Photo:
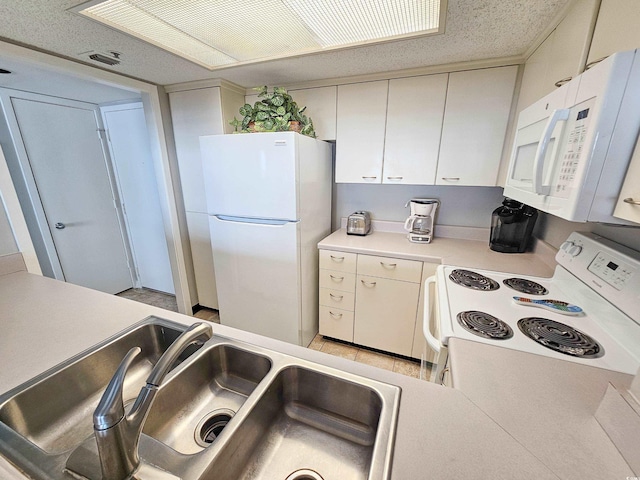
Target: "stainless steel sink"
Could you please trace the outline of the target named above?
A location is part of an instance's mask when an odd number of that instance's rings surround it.
[[[179,324],[154,318],[150,323],[143,324],[93,350],[90,354],[72,360],[60,366],[53,372],[33,381],[19,392],[0,404],[0,421],[15,431],[48,454],[58,454],[73,448],[93,433],[92,413],[120,361],[130,348],[138,346],[143,350],[127,375],[124,391],[124,399],[135,399],[146,377],[157,360],[186,327]],[[194,351],[192,349],[183,359]]]
[[[181,371],[179,375],[174,376],[160,389],[142,432],[185,454],[191,454],[199,452],[212,443],[271,368],[271,361],[266,357],[229,345],[218,345],[199,356]]]
[[[382,398],[371,388],[317,371],[292,365],[280,371],[252,410],[243,421],[204,477],[211,480],[313,478],[313,471],[318,478],[331,479],[365,479],[369,477],[383,402]]]
[[[198,351],[188,350],[160,386],[141,435],[139,449],[142,466],[137,478],[224,479],[328,480],[333,479],[389,479],[400,394],[399,388],[252,345],[214,335]],[[101,476],[92,424],[92,414],[106,386],[122,358],[134,346],[142,347],[142,353],[126,375],[124,399],[134,399],[155,362],[187,326],[149,316],[145,321],[75,357],[0,397],[0,453],[31,478],[46,480],[71,480],[67,465],[87,461],[86,475],[97,480]]]

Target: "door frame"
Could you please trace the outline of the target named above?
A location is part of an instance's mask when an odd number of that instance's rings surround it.
[[[48,259],[56,279],[66,281],[44,208],[43,203],[26,149],[13,104],[12,98],[92,111],[96,124],[96,134],[99,139],[119,228],[131,277],[132,285],[136,285],[137,278],[125,220],[112,162],[106,142],[104,125],[99,106],[96,104],[4,88],[0,88],[0,105],[4,112],[13,144],[16,151],[21,172],[26,184],[32,207],[36,214],[39,229],[43,239]]]
[[[195,279],[192,268],[187,266],[186,259],[190,254],[190,250],[186,218],[179,179],[178,166],[172,129],[168,96],[163,87],[121,75],[105,70],[23,47],[0,41],[0,54],[7,58],[69,75],[99,84],[131,91],[133,96],[139,95],[142,99],[149,136],[156,179],[160,196],[162,214],[179,312],[192,316],[192,298],[197,298]]]

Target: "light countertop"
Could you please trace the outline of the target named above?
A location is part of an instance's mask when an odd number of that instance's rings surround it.
[[[431,479],[558,479],[556,475],[470,400],[460,391],[432,384],[348,360],[219,325],[213,325],[216,333],[399,386],[402,390],[394,454],[392,478],[398,480]],[[3,330],[0,340],[3,367],[0,371],[0,392],[6,391],[150,315],[154,315],[187,324],[196,321],[191,317],[24,272],[18,272],[0,276],[0,320]],[[24,477],[0,457],[0,477],[4,479],[20,479]]]
[[[630,375],[504,348],[451,337],[449,341],[450,364],[453,386],[464,394],[562,478],[588,480],[637,478],[624,459],[594,416],[610,384],[621,390],[628,389],[634,377]]]
[[[377,230],[366,236],[347,235],[345,228],[338,230],[319,242],[318,248],[322,249],[405,259],[464,267],[543,277],[549,277],[553,274],[555,250],[540,242],[534,252],[518,254],[508,254],[496,252],[489,249],[487,232],[487,240],[440,237],[436,236],[429,245],[409,242],[405,233],[391,231]],[[454,233],[458,236],[465,236],[465,229],[461,228]],[[477,238],[476,231],[468,237]]]

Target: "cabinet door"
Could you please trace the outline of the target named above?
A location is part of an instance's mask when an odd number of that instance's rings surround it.
[[[517,71],[516,66],[503,67],[450,73],[449,79],[436,184],[441,185],[462,185],[495,186],[511,107]]]
[[[189,234],[190,245],[198,296],[198,301],[199,305],[210,308],[218,309],[218,302],[212,250],[210,233],[209,228],[209,218],[206,213],[190,212],[186,212],[186,217]]]
[[[441,74],[390,80],[387,111],[384,153],[384,163],[382,183],[416,184],[431,185],[435,184],[435,179],[446,94],[448,74]]]
[[[206,198],[199,139],[203,135],[211,135],[224,133],[219,87],[203,89],[175,92],[169,94],[171,113],[182,188],[186,211],[203,213],[207,212]]]
[[[640,3],[636,0],[602,0],[588,56],[589,63],[616,52],[634,49],[640,47],[640,30],[638,26],[640,22]]]
[[[358,275],[356,289],[356,310],[354,330],[354,343],[407,356],[411,355],[420,284]]]
[[[336,146],[336,159],[335,182],[340,183],[381,183],[388,87],[389,81],[379,81],[338,86]]]
[[[618,218],[625,219],[636,223],[640,223],[640,147],[637,145],[629,166],[627,172],[613,215]]]
[[[336,86],[295,90],[288,91],[300,108],[307,107],[304,114],[312,118],[317,137],[319,140],[336,140],[336,112],[337,90]]]
[[[600,0],[582,0],[578,2],[574,2],[573,6],[555,30],[549,59],[549,63],[546,81],[546,88],[549,92],[557,87],[556,83],[560,81],[567,81],[583,71],[586,61]]]

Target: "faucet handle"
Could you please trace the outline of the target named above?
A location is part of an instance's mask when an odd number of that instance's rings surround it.
[[[124,381],[127,371],[135,358],[142,350],[138,347],[130,349],[121,362],[106,389],[93,415],[94,428],[97,430],[105,430],[114,426],[124,418],[123,389]]]

